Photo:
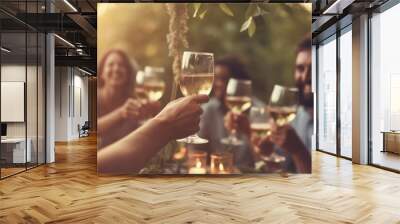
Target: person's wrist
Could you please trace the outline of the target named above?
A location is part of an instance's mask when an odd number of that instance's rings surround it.
[[[118,116],[118,118],[125,118],[126,115],[125,114],[123,107],[119,107],[117,110]]]
[[[171,125],[169,121],[163,117],[159,116],[157,116],[152,119],[149,120],[149,122],[155,129],[155,133],[157,133],[157,137],[166,142],[166,143],[172,140],[173,138],[172,134],[173,132],[171,129]]]

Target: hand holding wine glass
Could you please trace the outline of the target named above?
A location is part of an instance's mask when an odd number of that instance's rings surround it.
[[[282,141],[286,141],[286,135],[288,131],[293,130],[288,124],[295,119],[298,103],[298,91],[296,88],[292,88],[284,87],[279,85],[275,85],[271,95],[269,105],[267,106],[267,110],[269,114],[272,119],[270,126],[270,133],[267,137],[263,139],[259,146],[263,151],[268,152],[273,152],[268,156],[263,157],[264,161],[279,163],[284,161],[287,159],[285,157],[281,156],[274,152],[275,146],[282,147],[283,145]]]
[[[151,102],[155,102],[159,100],[163,96],[165,89],[165,82],[163,78],[164,74],[164,68],[160,67],[156,67],[146,66],[144,71],[139,71],[136,76],[135,94],[137,98],[144,100],[150,101]]]
[[[158,113],[160,109],[161,105],[158,101],[163,96],[165,89],[165,82],[163,78],[164,74],[164,68],[160,67],[154,67],[146,66],[144,71],[139,71],[136,76],[136,83],[134,89],[134,95],[140,102],[143,106],[148,116],[142,118],[145,119],[141,122],[144,123],[147,119],[145,118],[151,117]]]
[[[227,87],[226,92],[225,104],[232,113],[239,116],[240,115],[251,107],[252,99],[251,101],[252,88],[252,84],[250,80],[242,80],[231,78],[228,83]],[[237,146],[243,144],[243,141],[238,138],[236,129],[232,129],[229,136],[227,138],[223,138],[220,142],[224,144]]]
[[[212,53],[200,52],[193,52],[185,51],[183,54],[181,72],[179,82],[180,90],[184,96],[205,95],[209,95],[212,89],[214,77],[214,57]],[[208,142],[208,140],[201,138],[195,134],[194,134],[183,139],[179,139],[178,141],[187,143],[196,144],[203,144]]]
[[[225,128],[229,131],[231,131],[235,130],[248,136],[249,138],[251,135],[251,129],[249,120],[246,114],[236,114],[232,112],[229,112],[225,115],[224,120],[224,124]]]
[[[167,133],[164,133],[169,135],[169,139],[173,139],[182,138],[188,135],[195,133],[199,130],[199,126],[200,116],[202,114],[202,110],[200,104],[208,102],[209,98],[205,95],[196,95],[194,96],[182,97],[168,103],[157,116],[154,117],[154,119],[160,121],[162,125],[168,129]]]

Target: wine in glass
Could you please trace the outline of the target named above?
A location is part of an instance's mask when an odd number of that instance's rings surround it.
[[[272,92],[270,99],[269,105],[267,107],[268,112],[273,121],[278,128],[282,127],[288,124],[294,120],[296,116],[296,113],[298,105],[298,89],[294,88],[286,87],[278,85],[275,85]],[[261,157],[266,161],[269,162],[279,163],[284,162],[286,158],[276,153],[273,144],[270,144],[271,150],[265,150],[273,152],[268,156]]]
[[[136,82],[134,88],[134,97],[138,98],[140,100],[147,100],[148,98],[147,93],[145,91],[143,86],[145,73],[143,73],[145,72],[141,70],[137,72],[136,77]]]
[[[181,92],[184,96],[197,95],[209,95],[212,89],[214,77],[214,57],[212,53],[200,52],[194,52],[186,51],[183,53],[182,62],[181,73],[179,79],[179,84]],[[178,141],[192,144],[203,144],[208,142],[208,140],[199,137],[198,135],[194,134],[183,139],[179,139]]]
[[[265,107],[252,107],[250,110],[249,116],[251,132],[252,136],[254,136],[261,139],[269,135],[271,126],[269,122],[269,116]]]
[[[251,107],[252,101],[251,97],[252,91],[252,84],[251,80],[243,80],[231,78],[228,83],[226,91],[225,104],[230,111],[236,115],[240,115]],[[221,143],[235,146],[242,145],[244,142],[237,137],[237,132],[234,128],[228,137],[221,139]]]
[[[144,71],[139,71],[136,76],[135,94],[137,98],[150,101],[151,102],[155,102],[159,100],[163,96],[165,89],[165,82],[163,78],[164,74],[164,68],[160,67],[154,67],[146,66]]]

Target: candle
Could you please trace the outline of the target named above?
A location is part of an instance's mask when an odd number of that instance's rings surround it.
[[[195,167],[190,168],[189,170],[189,174],[206,174],[206,169],[202,167],[202,164],[199,158],[196,158],[196,163]]]
[[[185,159],[187,150],[186,148],[182,147],[179,151],[175,153],[173,157],[175,161],[176,160],[179,161]]]
[[[210,172],[213,174],[229,174],[231,170],[232,164],[232,155],[229,153],[214,153],[211,155]]]

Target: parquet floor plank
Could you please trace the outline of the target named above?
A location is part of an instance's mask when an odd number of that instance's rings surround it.
[[[156,177],[110,176],[98,176],[96,172],[96,140],[93,136],[65,144],[56,144],[56,163],[42,166],[0,181],[0,223],[165,223],[316,223],[400,223],[400,175],[368,166],[356,165],[347,160],[341,159],[318,152],[313,152],[313,175],[290,175],[286,178],[279,175],[255,176],[239,176],[218,178],[212,177],[190,177],[162,176]]]

